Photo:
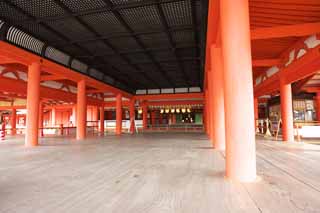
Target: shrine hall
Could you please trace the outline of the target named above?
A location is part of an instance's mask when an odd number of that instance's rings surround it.
[[[315,213],[320,211],[320,0],[0,0],[0,213],[83,213],[226,213]]]

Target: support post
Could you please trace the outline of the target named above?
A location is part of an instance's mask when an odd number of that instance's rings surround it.
[[[86,135],[86,115],[87,111],[86,98],[86,84],[85,80],[82,80],[77,83],[77,117],[76,134],[76,138],[77,140],[81,140],[85,139]]]
[[[25,142],[25,146],[30,147],[37,146],[38,144],[38,138],[39,116],[39,112],[40,90],[40,74],[41,72],[39,63],[32,63],[28,68],[27,92],[27,116],[26,129]]]
[[[256,172],[255,133],[253,121],[254,117],[252,73],[251,48],[249,17],[249,5],[248,0],[224,0],[220,1],[221,39],[224,68],[225,125],[226,129],[226,176],[231,179],[243,182],[249,182],[256,180]]]
[[[75,126],[76,126],[76,114],[77,116],[76,109],[76,105],[72,107],[72,125]]]
[[[100,132],[103,136],[104,134],[104,106],[101,106],[100,109],[99,113],[100,111]]]
[[[224,95],[223,68],[224,70],[223,63],[222,53],[220,47],[212,46],[211,49],[211,59],[212,69],[210,72],[210,81],[213,82],[211,90],[212,92],[211,99],[212,97],[212,114],[211,118],[212,122],[211,126],[212,136],[213,145],[215,149],[221,150],[225,150],[225,123],[224,100]]]
[[[154,127],[156,122],[156,111],[152,110],[151,113],[151,121],[152,127]]]
[[[117,93],[116,100],[116,135],[121,135],[122,131],[122,95],[120,92],[118,95]]]
[[[131,100],[130,103],[129,114],[130,112],[130,133],[133,134],[134,134],[135,130],[135,100]]]
[[[43,105],[42,101],[40,101],[39,108],[39,130],[40,128],[39,136],[42,137],[44,136],[43,131]]]
[[[161,113],[159,113],[159,124],[162,125],[163,123],[163,114]]]
[[[317,117],[317,121],[320,122],[320,92],[317,92],[316,97],[316,106],[317,110],[316,113]]]
[[[51,126],[54,127],[55,127],[56,123],[56,109],[54,106],[51,110]]]
[[[205,127],[206,133],[210,139],[210,132],[211,134],[210,129],[211,131],[210,123],[211,125],[209,114],[210,116],[210,112],[209,109],[210,111],[209,107],[210,109],[209,102],[209,96],[210,96],[209,92],[209,88],[206,88],[205,91],[205,116],[204,114],[205,122]]]
[[[16,119],[17,121],[16,114],[16,110],[14,107],[12,110],[11,120],[12,134],[12,135],[16,135]]]
[[[293,142],[294,140],[293,116],[292,103],[292,95],[291,84],[286,83],[284,78],[282,76],[280,79],[280,99],[281,109],[282,129],[282,133],[283,141],[288,142]]]
[[[256,97],[254,97],[254,125],[257,132],[258,128],[258,121],[257,121],[259,118],[259,105],[258,98]]]
[[[143,129],[146,130],[148,125],[148,117],[147,119],[148,111],[148,107],[146,103],[143,103],[142,109],[143,113],[142,117],[143,115]]]

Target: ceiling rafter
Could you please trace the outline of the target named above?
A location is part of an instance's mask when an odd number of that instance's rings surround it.
[[[146,50],[146,54],[154,64],[157,68],[158,70],[167,81],[170,85],[174,86],[174,84],[170,79],[166,73],[154,58],[150,53],[150,52],[145,49],[147,49],[146,47],[136,35],[131,36],[133,37],[140,47],[144,50]],[[116,10],[112,10],[112,12],[120,23],[131,33],[134,33],[134,31],[126,22],[122,17],[120,13]],[[113,5],[111,1],[109,0],[103,0],[108,6],[113,7]],[[156,84],[157,86],[157,83]]]
[[[71,40],[64,35],[54,29],[46,24],[47,23],[39,22],[38,23],[37,18],[31,15],[21,8],[16,5],[12,3],[7,0],[4,0],[6,4],[12,8],[13,8],[23,14],[27,17],[28,17],[33,20],[33,23],[36,23],[42,26],[46,29],[55,34],[59,37],[68,42],[68,44]],[[93,54],[91,52],[81,46],[77,44],[73,44],[73,46],[74,46],[89,54]],[[44,41],[46,41],[46,39],[44,38],[38,38]],[[128,82],[125,83],[128,84]],[[13,22],[12,24],[14,24]]]
[[[74,17],[78,22],[88,30],[94,34],[96,35],[94,36],[100,36],[98,32],[97,32],[91,27],[83,21],[80,17],[76,16],[77,17]],[[71,12],[69,8],[60,1],[62,0],[54,0],[54,2],[67,12],[69,14],[71,14]],[[111,48],[114,48],[106,41],[102,42],[107,46]],[[127,85],[131,85],[127,82],[126,83]],[[130,78],[130,76],[127,77],[131,79],[129,80],[133,80]],[[131,89],[135,89],[137,88],[133,88]],[[114,70],[114,67],[110,67],[113,68]],[[139,82],[140,84],[142,83],[140,82]],[[105,63],[105,60],[104,61]]]
[[[160,2],[159,0],[157,5],[158,14],[159,12],[161,22],[165,30],[165,32],[169,40],[170,46],[173,53],[178,63],[179,68],[183,75],[184,79],[186,82],[189,87],[190,85],[190,80],[187,75],[180,60],[179,59],[177,52],[176,54],[176,49],[174,44],[173,39],[170,32],[169,31],[169,27],[164,14],[162,8],[160,4]]]

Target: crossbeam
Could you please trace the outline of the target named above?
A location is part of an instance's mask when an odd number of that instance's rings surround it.
[[[251,30],[251,40],[266,39],[278,38],[291,37],[301,37],[320,33],[320,22],[315,22],[317,23],[308,23],[292,25],[280,26],[261,28],[256,28],[258,29]]]

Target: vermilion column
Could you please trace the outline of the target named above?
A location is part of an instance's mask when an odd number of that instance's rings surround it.
[[[317,120],[320,121],[320,93],[319,91],[316,95],[316,102],[317,112],[316,110],[317,116]]]
[[[161,112],[159,115],[159,123],[160,125],[163,124],[163,114]]]
[[[98,107],[97,106],[93,106],[92,109],[92,120],[94,121],[98,121]]]
[[[135,101],[133,100],[131,100],[130,103],[129,111],[130,115],[130,133],[133,134],[134,134],[135,124]]]
[[[39,134],[42,138],[43,136],[43,104],[40,100],[39,109],[39,128],[40,130]]]
[[[40,88],[40,64],[38,63],[33,63],[28,67],[27,94],[27,114],[26,112],[27,118],[26,127],[25,146],[30,147],[39,145],[38,144],[38,136],[39,114],[39,110]]]
[[[207,109],[207,91],[208,90],[204,89],[204,99],[203,114],[203,124],[205,133],[207,134],[207,119],[206,115]]]
[[[152,126],[155,126],[156,120],[156,113],[153,109],[151,112],[151,122]]]
[[[257,121],[255,120],[259,119],[258,108],[259,106],[258,99],[256,96],[254,99],[254,120]]]
[[[56,124],[56,109],[53,107],[51,110],[51,126],[55,126]]]
[[[147,129],[148,121],[147,114],[148,116],[148,108],[145,102],[142,107],[143,112],[142,117],[143,115],[143,129]]]
[[[76,105],[72,107],[72,123],[74,127],[76,124],[76,113],[77,115],[76,110]]]
[[[221,49],[220,47],[212,46],[211,49],[211,59],[212,69],[210,72],[210,81],[213,82],[212,87],[212,96],[211,94],[212,102],[212,126],[211,126],[213,146],[219,150],[225,150],[225,121],[224,102],[224,98],[223,67],[223,61]]]
[[[117,94],[116,99],[116,135],[121,135],[122,131],[122,94],[118,93],[120,94]]]
[[[100,113],[100,133],[104,134],[104,106],[101,106],[99,111]]]
[[[220,1],[221,35],[221,39],[224,68],[224,90],[225,104],[224,102],[225,114],[226,142],[226,176],[231,179],[246,182],[252,181],[256,179],[255,129],[253,124],[254,116],[253,96],[252,69],[249,18],[249,9],[248,0],[225,0]]]
[[[11,124],[12,130],[12,135],[16,135],[16,118],[17,120],[16,115],[16,109],[14,109],[16,108],[12,109]]]
[[[79,140],[85,139],[86,135],[86,116],[87,112],[86,90],[86,85],[85,80],[82,80],[77,83],[77,115],[76,124],[77,122],[76,129],[76,139]]]
[[[210,135],[211,131],[210,133],[211,128],[210,123],[211,125],[210,119],[210,115],[209,117],[210,113],[209,108],[210,108],[209,101],[209,96],[210,96],[209,92],[209,88],[206,88],[205,93],[205,116],[204,114],[205,122],[205,129],[208,136],[210,137]]]
[[[208,109],[209,125],[208,125],[210,129],[209,130],[209,137],[211,141],[212,145],[214,143],[213,138],[214,137],[213,135],[215,130],[213,125],[214,119],[213,114],[214,116],[213,109],[213,98],[214,93],[213,88],[214,85],[213,80],[214,82],[216,81],[211,79],[212,74],[212,70],[208,70],[208,75],[207,73],[208,81],[208,98]]]
[[[294,141],[294,137],[293,118],[292,101],[292,97],[291,84],[289,84],[285,83],[285,79],[281,78],[280,81],[280,95],[281,109],[282,129],[283,141],[290,141],[290,142]]]

